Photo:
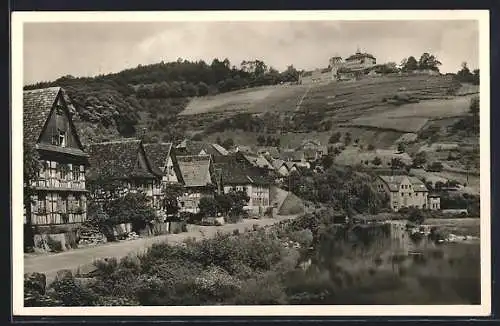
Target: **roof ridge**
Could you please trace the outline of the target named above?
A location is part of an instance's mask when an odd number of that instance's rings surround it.
[[[137,142],[141,142],[141,140],[139,139],[130,138],[126,138],[126,139],[115,140],[100,142],[96,142],[88,144],[91,146],[93,145],[104,144],[120,143]]]
[[[53,87],[49,87],[33,89],[23,90],[23,93],[29,93],[46,91],[50,90],[61,89],[63,88],[60,86],[51,86]]]

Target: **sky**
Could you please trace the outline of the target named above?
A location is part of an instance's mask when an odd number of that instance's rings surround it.
[[[51,81],[65,75],[79,77],[118,72],[122,70],[152,63],[174,61],[180,58],[191,60],[205,60],[208,64],[215,58],[228,58],[232,65],[239,66],[242,60],[258,59],[281,71],[291,64],[298,69],[310,70],[327,66],[330,57],[339,55],[344,58],[360,49],[375,56],[378,63],[393,62],[400,63],[403,58],[413,55],[417,58],[424,52],[434,54],[442,63],[441,72],[457,72],[464,60],[472,70],[479,67],[479,26],[476,20],[439,20],[429,21],[415,20],[411,21],[322,21],[182,22],[100,22],[24,23],[23,34],[24,85],[42,81]]]

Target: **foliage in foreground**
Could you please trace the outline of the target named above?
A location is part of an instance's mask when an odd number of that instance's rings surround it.
[[[271,227],[237,235],[219,234],[212,238],[199,241],[187,240],[181,245],[155,244],[140,256],[129,256],[119,261],[112,259],[96,262],[97,274],[84,282],[67,275],[53,283],[44,291],[41,286],[30,286],[25,298],[25,304],[43,306],[56,305],[235,305],[300,304],[464,304],[479,303],[479,246],[469,245],[423,246],[421,255],[402,254],[395,250],[395,243],[387,226],[340,226],[332,223],[328,213],[313,215],[308,215],[289,222],[283,222]]]

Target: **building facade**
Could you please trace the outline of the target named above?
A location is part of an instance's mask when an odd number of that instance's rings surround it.
[[[178,198],[180,205],[180,212],[192,213],[194,214],[199,213],[199,204],[202,197],[213,197],[216,189],[212,181],[212,159],[210,155],[189,155],[187,156],[176,156],[175,163],[179,172],[179,182],[183,185],[184,191],[182,195]]]
[[[123,139],[123,140],[95,143],[90,144],[88,147],[90,166],[87,176],[88,180],[92,183],[92,197],[97,201],[103,201],[117,198],[128,193],[132,193],[143,192],[147,197],[152,207],[157,209],[161,209],[162,197],[162,181],[163,173],[151,161],[144,148],[142,141],[137,139]]]
[[[435,210],[440,209],[439,205],[435,205],[438,200],[439,202],[439,197],[433,196],[429,197],[429,191],[423,182],[414,177],[403,175],[399,175],[395,176],[379,176],[376,181],[375,185],[378,191],[386,193],[389,197],[389,203],[390,207],[394,212],[404,207],[415,207],[421,209],[430,209]]]
[[[23,135],[25,144],[33,147],[38,152],[41,163],[41,167],[35,180],[29,180],[29,185],[32,190],[31,204],[25,208],[25,226],[34,229],[35,233],[42,232],[46,227],[63,226],[70,229],[79,225],[87,219],[87,194],[85,173],[88,165],[88,156],[83,147],[72,119],[74,111],[69,98],[61,87],[52,87],[50,88],[24,91],[23,96]]]

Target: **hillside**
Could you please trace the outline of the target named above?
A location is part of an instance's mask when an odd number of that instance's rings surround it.
[[[455,95],[470,95],[478,91],[472,87],[464,88],[452,75],[440,76],[414,75],[389,75],[352,82],[341,82],[312,86],[289,83],[297,76],[293,66],[280,73],[257,60],[262,69],[251,72],[247,69],[238,69],[225,61],[215,60],[211,63],[182,61],[143,66],[93,78],[75,78],[67,75],[54,81],[25,86],[26,89],[54,86],[62,86],[67,90],[78,112],[76,121],[84,142],[142,135],[146,141],[167,140],[177,140],[187,136],[195,136],[214,140],[232,138],[244,145],[255,145],[258,135],[272,136],[280,139],[282,146],[292,147],[309,137],[318,137],[325,145],[333,131],[347,134],[365,144],[376,144],[378,148],[391,148],[397,139],[407,132],[417,133],[436,123],[446,126],[453,123],[467,111],[467,97]]]

